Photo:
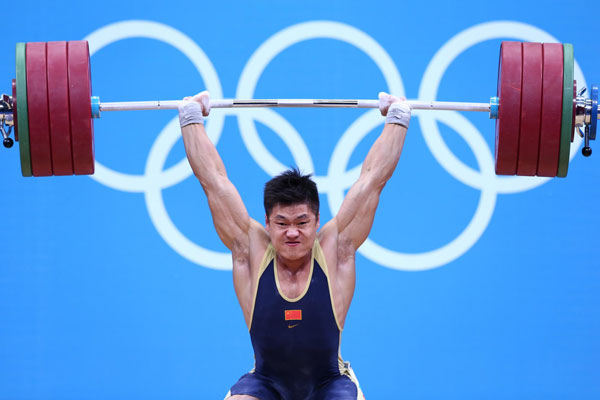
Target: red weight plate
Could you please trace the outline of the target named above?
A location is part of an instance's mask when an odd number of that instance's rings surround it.
[[[12,87],[13,109],[13,113],[14,133],[15,141],[19,141],[18,134],[18,125],[17,110],[16,79],[12,79]]]
[[[520,129],[517,175],[526,176],[534,176],[537,171],[540,131],[541,124],[542,88],[543,66],[542,43],[523,43],[523,70]]]
[[[46,64],[46,43],[26,43],[26,64],[27,86],[27,99],[29,126],[30,145],[32,172],[33,176],[49,176],[53,175],[50,135],[48,104],[48,98]]]
[[[49,98],[53,100],[49,103],[50,119],[50,127],[52,150],[52,157],[53,171],[55,175],[73,175],[73,163],[71,139],[70,117],[69,106],[69,90],[67,70],[67,42],[49,42],[47,45],[47,64],[48,90]]]
[[[542,101],[542,117],[539,155],[537,172],[537,176],[555,177],[558,171],[558,164],[560,144],[562,116],[563,94],[563,48],[562,44],[556,43],[545,43],[543,46],[543,78]]]
[[[68,63],[69,98],[72,146],[73,152],[73,168],[76,175],[94,174],[94,158],[93,125],[91,113],[91,79],[89,57],[89,49],[87,41],[72,41],[67,43]]]
[[[500,175],[512,175],[516,174],[519,143],[521,104],[522,70],[522,44],[518,42],[505,42],[501,43],[497,95],[500,99],[499,116],[496,122],[496,144],[495,148],[496,168],[496,173]]]

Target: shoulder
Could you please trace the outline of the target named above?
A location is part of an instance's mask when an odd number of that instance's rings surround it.
[[[257,252],[264,252],[264,251],[270,242],[269,236],[265,228],[254,219],[250,219],[248,231],[233,238],[233,242],[231,248],[232,255],[234,262],[251,264],[250,260],[253,254]]]
[[[241,306],[243,310],[246,321],[248,323],[253,302],[253,288],[256,287],[262,262],[265,257],[270,245],[270,238],[264,227],[254,220],[251,220],[249,230],[243,241],[237,241],[232,249],[233,265],[233,276],[234,288]]]
[[[321,228],[317,234],[317,239],[324,253],[326,254],[332,250],[337,246],[338,235],[338,231],[336,219],[334,218],[329,221]]]
[[[270,244],[270,238],[265,228],[255,220],[251,219],[248,231],[243,238],[235,240],[231,249],[233,265],[234,281],[238,279],[245,282],[252,282],[255,278],[260,267],[261,261]]]
[[[328,256],[330,252],[336,255],[350,251],[353,253],[355,249],[353,248],[351,238],[344,232],[339,232],[337,220],[335,217],[325,224],[322,229],[318,232],[317,237],[322,248],[326,256]]]
[[[352,239],[344,232],[339,232],[336,218],[334,218],[326,224],[318,234],[317,238],[322,249],[325,260],[330,271],[335,275],[340,268],[343,269],[347,265],[354,266],[354,262],[356,250],[353,245]]]
[[[249,263],[253,274],[258,271],[264,255],[268,249],[271,242],[270,237],[264,226],[263,226],[255,220],[252,220],[248,235],[249,235]]]

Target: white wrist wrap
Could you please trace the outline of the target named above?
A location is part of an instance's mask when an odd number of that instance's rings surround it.
[[[192,124],[197,123],[204,124],[204,119],[202,113],[202,106],[198,103],[194,101],[182,101],[178,107],[179,111],[179,115],[180,125],[182,128],[186,126]]]
[[[404,102],[396,102],[391,105],[388,110],[385,122],[387,124],[398,124],[408,128],[411,117],[411,109],[409,105]]]

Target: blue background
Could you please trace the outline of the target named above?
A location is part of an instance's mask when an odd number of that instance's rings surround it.
[[[205,267],[174,250],[152,222],[143,192],[117,190],[89,177],[21,178],[17,147],[0,151],[2,215],[0,219],[0,399],[220,399],[253,362],[250,340],[232,287],[230,272]],[[407,271],[411,265],[382,266],[360,253],[357,257],[357,288],[344,333],[342,355],[352,362],[367,398],[450,399],[600,399],[600,272],[598,260],[600,155],[585,159],[578,153],[571,162],[568,178],[552,180],[530,190],[498,194],[491,219],[475,243],[458,256],[427,270]],[[243,68],[260,45],[279,31],[296,24],[316,20],[341,22],[366,33],[386,50],[401,73],[407,98],[418,99],[423,74],[436,52],[455,35],[478,24],[495,21],[516,21],[537,27],[564,43],[574,43],[575,55],[589,85],[600,80],[596,24],[600,5],[597,1],[405,2],[303,1],[234,2],[12,2],[4,22],[0,77],[6,94],[14,74],[14,44],[19,41],[78,40],[111,23],[142,19],[167,25],[190,37],[206,54],[217,71],[224,97],[235,97]],[[399,167],[384,192],[370,239],[389,249],[405,253],[430,252],[454,240],[472,220],[481,191],[454,178],[434,157],[424,141],[419,118],[414,116]],[[382,73],[364,53],[347,43],[324,38],[295,43],[274,59],[260,76],[255,98],[374,98],[386,88]],[[102,101],[178,99],[209,86],[184,54],[159,40],[136,38],[114,42],[92,56],[93,89]],[[107,167],[128,174],[144,174],[148,154],[163,127],[177,115],[174,111],[105,113],[95,123],[97,160]],[[486,102],[496,92],[499,38],[476,44],[454,60],[442,79],[437,100]],[[277,110],[296,128],[309,149],[317,176],[326,176],[332,153],[342,134],[365,110]],[[176,228],[191,241],[210,250],[225,252],[214,231],[204,195],[193,176],[161,190],[165,206]],[[251,156],[241,138],[236,116],[227,114],[217,147],[253,218],[263,222],[262,186],[269,176]],[[456,131],[441,125],[442,136],[456,157],[476,171],[480,171],[473,151]],[[295,164],[291,151],[269,126],[257,124],[261,139],[283,165]],[[494,123],[482,114],[463,114],[482,134],[493,154]],[[349,166],[358,166],[380,129],[378,125],[353,151]],[[185,154],[180,140],[169,152],[166,167],[177,164]],[[322,195],[322,222],[332,218],[326,193]],[[505,32],[509,39],[520,32]]]

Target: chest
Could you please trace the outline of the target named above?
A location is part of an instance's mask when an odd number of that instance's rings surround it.
[[[296,273],[290,273],[289,271],[283,270],[278,268],[275,272],[276,284],[282,297],[289,299],[296,299],[302,296],[307,291],[310,286],[310,281],[312,277],[310,265]]]
[[[326,276],[316,262],[313,270],[302,279],[297,282],[293,280],[279,280],[272,264],[266,270],[260,280],[257,291],[252,326],[253,333],[257,338],[266,335],[273,341],[273,334],[279,330],[284,331],[298,327],[295,331],[304,335],[320,337],[331,334],[337,335],[338,330],[335,319],[328,281]],[[285,287],[283,282],[288,283]]]

